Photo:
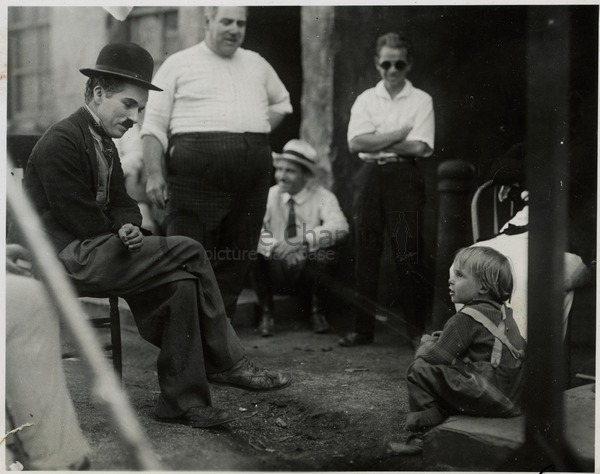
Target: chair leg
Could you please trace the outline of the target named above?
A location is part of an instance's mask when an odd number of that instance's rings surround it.
[[[118,304],[118,297],[109,297],[111,323],[110,328],[111,334],[112,354],[113,366],[119,377],[122,381],[122,348],[121,339],[120,314]]]

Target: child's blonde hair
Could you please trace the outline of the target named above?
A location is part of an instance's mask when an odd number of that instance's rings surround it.
[[[488,290],[491,297],[495,300],[502,303],[510,299],[513,291],[513,279],[511,265],[508,259],[501,253],[489,247],[476,246],[460,249],[456,254],[453,265],[455,268],[465,270],[471,274],[481,282],[484,288]]]

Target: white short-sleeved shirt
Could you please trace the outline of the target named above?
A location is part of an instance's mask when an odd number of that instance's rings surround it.
[[[260,54],[239,47],[231,58],[224,58],[211,51],[205,43],[201,43],[176,53],[166,59],[157,72],[152,82],[164,91],[150,91],[141,136],[150,134],[157,137],[166,151],[169,136],[180,133],[207,132],[220,131],[238,133],[251,132],[270,133],[269,111],[287,115],[292,112],[289,93],[271,65]]]
[[[435,128],[433,101],[429,94],[413,86],[411,82],[407,80],[405,85],[401,92],[392,99],[381,80],[375,87],[368,89],[358,96],[352,108],[347,135],[348,142],[358,136],[368,134],[379,134],[388,133],[404,127],[411,127],[411,131],[406,138],[407,141],[421,141],[427,144],[431,150],[428,156],[433,153]]]

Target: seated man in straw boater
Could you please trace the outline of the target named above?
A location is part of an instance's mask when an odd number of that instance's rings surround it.
[[[320,280],[324,273],[332,269],[337,261],[336,246],[344,240],[348,233],[348,223],[334,194],[316,182],[317,154],[313,147],[303,140],[292,139],[284,147],[282,153],[273,153],[277,184],[270,188],[254,272],[254,284],[262,311],[259,328],[262,336],[272,336],[274,329],[273,298],[274,289],[284,293],[295,293],[301,296],[305,309],[309,311],[313,332],[318,333],[329,332],[329,325],[324,315],[319,290],[323,290]]]

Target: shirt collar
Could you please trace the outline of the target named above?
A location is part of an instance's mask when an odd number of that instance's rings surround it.
[[[459,313],[461,309],[467,306],[469,306],[477,304],[488,304],[495,308],[499,310],[502,307],[503,303],[498,302],[494,300],[487,298],[476,298],[465,304],[459,309],[458,308]]]
[[[84,106],[90,113],[97,125],[101,127],[100,121],[99,117],[95,114],[87,104],[84,104]],[[102,141],[102,137],[99,134],[94,128],[93,126],[89,125],[89,128],[91,132],[93,137],[98,140]]]
[[[398,94],[392,99],[391,98],[389,93],[385,87],[383,80],[380,80],[375,87],[375,95],[385,98],[389,100],[394,100],[408,96],[411,92],[413,88],[412,83],[407,79],[405,79],[405,85],[399,94]]]
[[[214,57],[225,61],[229,61],[235,58],[236,57],[238,52],[241,48],[239,46],[237,49],[231,57],[227,58],[225,58],[219,55],[209,48],[205,41],[202,41],[199,45],[199,49],[204,53]]]
[[[522,209],[513,216],[508,222],[509,223],[516,226],[524,226],[528,225],[528,205],[525,205]]]
[[[287,204],[289,200],[293,197],[295,203],[297,204],[301,204],[307,200],[309,192],[305,186],[303,189],[294,195],[293,196],[286,192],[281,193],[281,198],[284,203]]]
[[[98,125],[100,125],[100,120],[99,118],[92,110],[88,105],[89,104],[84,104],[84,105]]]

